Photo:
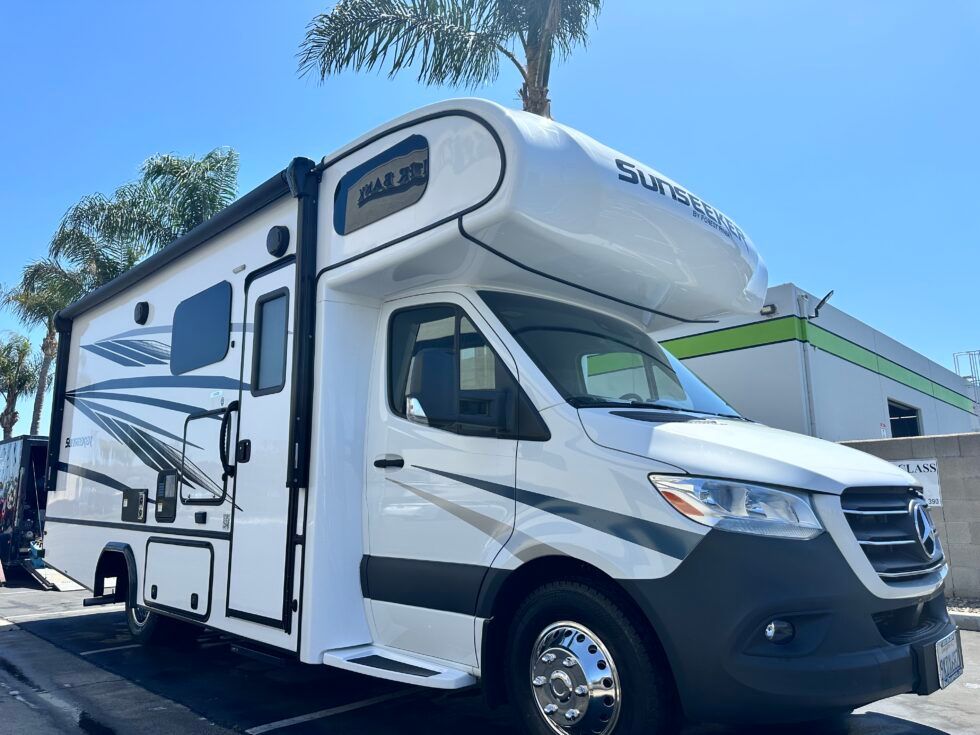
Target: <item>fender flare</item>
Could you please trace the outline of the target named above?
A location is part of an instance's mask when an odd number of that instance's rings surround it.
[[[104,595],[104,576],[99,574],[100,567],[108,554],[117,554],[122,556],[126,564],[127,576],[127,583],[126,598],[122,600],[117,596],[117,601],[125,601],[129,606],[136,606],[136,593],[138,588],[137,573],[137,567],[134,554],[129,544],[121,542],[108,542],[103,549],[96,566],[96,576],[93,591],[96,597]]]

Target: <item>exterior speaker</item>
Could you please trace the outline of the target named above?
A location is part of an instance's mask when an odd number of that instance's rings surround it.
[[[147,301],[140,301],[135,305],[134,312],[134,319],[137,324],[144,325],[148,321],[149,313],[149,305]]]
[[[270,254],[275,257],[279,257],[283,256],[288,248],[290,236],[288,227],[281,225],[271,227],[267,237],[267,249]]]

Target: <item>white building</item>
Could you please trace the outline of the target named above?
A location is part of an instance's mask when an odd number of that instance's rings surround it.
[[[810,318],[820,299],[793,284],[783,284],[770,288],[762,314],[727,318],[714,325],[681,325],[657,332],[656,338],[746,416],[766,424],[835,441],[845,440],[957,433],[980,430],[974,387],[958,375],[827,303],[816,318]]]

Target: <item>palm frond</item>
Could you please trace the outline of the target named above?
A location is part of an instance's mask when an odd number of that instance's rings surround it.
[[[493,0],[341,0],[332,10],[315,18],[309,26],[300,53],[300,73],[318,76],[321,80],[348,69],[367,70],[387,66],[389,77],[417,64],[419,81],[427,85],[446,84],[471,87],[494,81],[499,74],[499,52],[508,42],[508,35],[497,26],[498,17]]]
[[[577,46],[587,44],[589,32],[601,13],[603,0],[558,0],[556,10],[558,14],[553,37],[553,44],[560,58],[566,58]],[[548,16],[552,9],[552,0],[496,0],[495,7],[497,26],[528,41],[528,45],[533,45],[540,40],[541,31],[547,24]]]

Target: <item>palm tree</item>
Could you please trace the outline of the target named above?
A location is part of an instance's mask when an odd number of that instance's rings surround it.
[[[10,403],[10,394],[6,392],[8,408],[0,418],[14,416],[10,428],[16,421],[16,398],[24,392],[36,388],[31,427],[31,434],[38,432],[48,380],[57,349],[57,333],[54,320],[57,312],[82,296],[118,276],[147,256],[161,249],[216,214],[237,197],[238,154],[232,149],[218,148],[199,158],[162,154],[151,157],[142,165],[140,180],[120,186],[111,196],[96,194],[84,197],[68,210],[49,246],[49,257],[29,264],[24,270],[20,284],[3,292],[0,303],[18,315],[26,327],[45,329],[34,388],[23,388],[15,393],[14,403]]]
[[[55,317],[58,311],[82,295],[82,284],[80,279],[60,268],[56,262],[49,259],[30,263],[25,269],[20,285],[2,292],[2,305],[15,313],[26,328],[43,328],[44,334],[41,344],[41,358],[38,368],[38,378],[29,434],[35,435],[39,433],[41,415],[51,367],[56,356],[58,344]]]
[[[519,91],[524,110],[550,118],[549,80],[555,50],[561,58],[567,57],[577,45],[586,43],[590,27],[601,11],[603,0],[340,0],[332,10],[316,17],[309,25],[300,53],[300,73],[317,75],[321,80],[347,69],[368,70],[387,65],[390,77],[418,62],[419,81],[428,85],[461,85],[469,88],[497,80],[501,57],[515,65],[524,81]]]
[[[237,194],[238,154],[232,149],[218,148],[198,159],[167,154],[153,156],[142,165],[140,180],[121,186],[110,196],[96,194],[84,197],[67,212],[49,246],[50,256],[65,270],[76,272],[85,280],[85,293],[113,279],[147,256],[165,247],[214,215],[233,201]]]
[[[0,427],[3,431],[3,440],[10,439],[19,416],[16,406],[20,396],[37,388],[39,369],[38,359],[33,352],[29,339],[20,335],[12,335],[0,343],[0,396],[3,400],[4,409],[0,413]]]

